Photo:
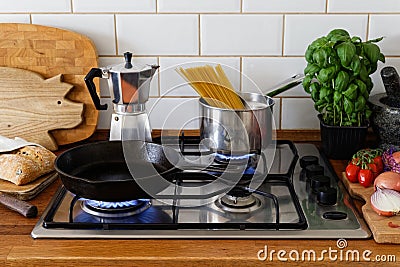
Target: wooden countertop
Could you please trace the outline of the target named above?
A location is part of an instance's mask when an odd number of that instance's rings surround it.
[[[152,266],[263,266],[282,263],[277,257],[277,251],[282,250],[288,252],[283,256],[287,258],[292,250],[300,251],[300,261],[290,263],[296,266],[310,264],[317,266],[336,264],[342,266],[345,262],[345,256],[341,262],[339,254],[339,259],[332,261],[326,253],[323,262],[301,261],[301,253],[305,250],[314,250],[318,253],[325,249],[337,249],[336,240],[199,240],[81,240],[43,239],[35,240],[31,238],[30,233],[39,218],[28,219],[0,205],[0,266]],[[366,240],[348,240],[347,250],[357,250],[361,253],[367,250],[371,251],[369,258],[375,261],[375,256],[387,256],[392,259],[390,255],[395,255],[397,262],[381,263],[390,266],[398,266],[400,259],[400,246],[388,244],[378,244],[372,239]],[[38,207],[40,217],[47,206],[49,200],[61,184],[59,179],[30,202]],[[257,253],[261,250],[267,246],[268,253],[275,249],[272,263],[268,257],[267,261],[260,261],[257,257]],[[335,160],[331,161],[339,177],[347,162]],[[363,266],[369,263],[362,260],[358,262],[351,262],[352,266]],[[380,263],[370,261],[370,266],[376,266]]]

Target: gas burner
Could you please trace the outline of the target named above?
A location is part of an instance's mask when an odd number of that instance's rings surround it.
[[[258,198],[251,194],[250,195],[244,196],[239,196],[225,195],[222,197],[216,200],[215,205],[216,203],[216,206],[225,211],[235,213],[248,213],[256,210],[261,207],[261,202]]]
[[[242,155],[236,155],[224,154],[216,153],[215,156],[215,160],[218,162],[230,162],[231,160],[241,162],[243,162],[250,159],[252,157],[256,156],[256,154],[254,153]]]
[[[146,210],[151,206],[151,202],[148,200],[135,200],[120,202],[110,202],[100,201],[87,199],[81,202],[82,210],[92,215],[107,218],[120,218],[130,216],[141,213]]]
[[[239,165],[246,164],[246,168],[243,173],[246,174],[254,174],[259,160],[259,155],[253,153],[242,155],[233,155],[227,154],[215,153],[214,161],[221,164],[232,164]]]

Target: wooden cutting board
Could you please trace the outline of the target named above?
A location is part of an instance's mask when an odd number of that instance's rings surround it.
[[[17,198],[21,200],[30,200],[36,196],[46,188],[54,181],[58,178],[57,172],[53,171],[53,172],[46,174],[31,182],[27,184],[18,186],[10,182],[0,179],[0,192],[6,193]]]
[[[83,104],[74,102],[70,100],[65,99],[65,95],[74,87],[72,85],[61,81],[61,74],[45,80],[41,75],[31,71],[16,68],[4,67],[0,67],[0,135],[10,138],[17,136],[31,142],[39,144],[51,150],[55,150],[58,148],[56,143],[49,131],[56,129],[72,128],[82,123]]]
[[[65,98],[77,102],[84,103],[83,120],[79,125],[73,128],[63,127],[69,129],[56,129],[51,131],[52,136],[58,145],[62,145],[71,143],[86,139],[95,131],[98,117],[98,112],[95,108],[89,93],[84,82],[84,78],[91,68],[98,66],[97,52],[93,43],[89,38],[75,32],[51,27],[30,24],[0,23],[0,66],[13,67],[33,71],[38,73],[46,79],[62,74],[64,83],[65,82],[74,86]],[[95,79],[96,86],[99,92],[98,79]],[[19,136],[17,131],[14,136]]]
[[[380,216],[372,209],[371,204],[370,198],[374,191],[373,187],[365,188],[358,183],[350,183],[343,172],[343,177],[342,181],[348,190],[351,196],[365,201],[366,202],[362,209],[363,216],[370,229],[373,234],[374,240],[378,243],[385,243],[400,244],[400,228],[393,228],[388,225],[391,223],[400,225],[400,216],[386,217]]]

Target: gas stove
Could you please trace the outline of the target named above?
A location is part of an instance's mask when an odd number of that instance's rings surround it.
[[[99,239],[118,238],[124,239],[145,238],[206,238],[225,239],[250,238],[254,239],[267,238],[293,239],[308,238],[319,239],[342,238],[368,238],[371,234],[363,221],[358,216],[353,208],[351,199],[339,181],[328,160],[314,145],[287,141],[276,141],[276,147],[271,167],[267,175],[261,175],[256,172],[251,174],[245,172],[239,182],[228,191],[221,190],[221,194],[206,192],[197,192],[193,195],[182,195],[177,190],[163,194],[155,199],[141,199],[120,203],[104,202],[80,198],[61,186],[56,193],[31,233],[33,238],[82,238]],[[183,185],[194,190],[213,181],[215,175],[203,172],[185,172],[175,176],[176,189]],[[172,140],[171,144],[179,143],[178,147],[187,158],[199,156],[199,137],[185,137],[183,142]],[[235,160],[219,156],[219,161]],[[255,159],[252,154],[246,160],[250,162]],[[258,180],[257,186],[253,186],[254,180]]]

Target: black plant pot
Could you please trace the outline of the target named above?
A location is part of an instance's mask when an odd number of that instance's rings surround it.
[[[323,122],[321,113],[318,117],[320,121],[321,141],[322,150],[327,157],[333,159],[350,159],[355,152],[364,147],[365,142],[368,130],[368,126],[333,126],[327,125]]]

